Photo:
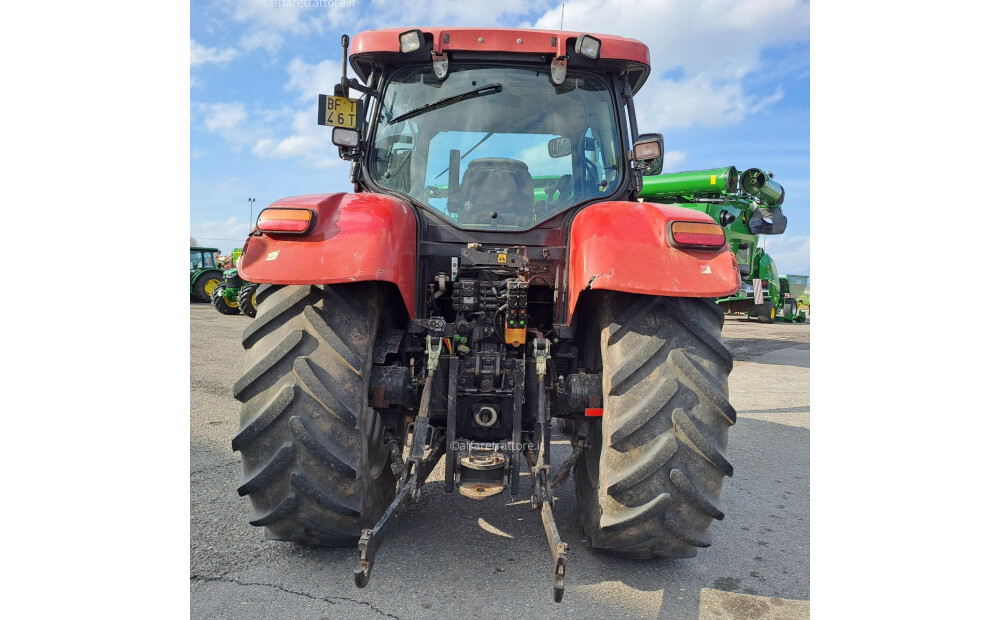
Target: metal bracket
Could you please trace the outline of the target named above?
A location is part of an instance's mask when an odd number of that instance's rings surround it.
[[[551,358],[550,351],[550,344],[548,340],[544,338],[536,338],[534,346],[534,353],[536,364],[536,373],[539,377],[540,389],[543,383],[543,378],[547,370],[547,360]],[[539,340],[543,343],[541,349],[539,346]]]
[[[432,338],[429,334],[427,338],[428,371],[413,433],[410,453],[405,463],[397,494],[375,525],[370,529],[364,529],[358,543],[359,565],[354,574],[355,585],[361,589],[368,584],[374,562],[374,555],[383,542],[390,520],[399,513],[406,504],[418,501],[422,485],[444,452],[444,437],[429,425],[428,413],[434,374],[437,368],[444,340],[438,336],[436,349],[433,345]]]
[[[436,350],[432,345],[432,336],[427,334],[426,341],[426,347],[425,352],[428,356],[427,371],[428,369],[428,381],[430,378],[430,374],[434,372],[437,368],[439,363],[440,354],[442,350],[443,342],[443,337],[436,337],[437,345]]]
[[[564,484],[567,480],[573,466],[587,447],[589,443],[588,438],[590,427],[590,423],[580,423],[578,426],[577,435],[574,442],[574,448],[569,458],[564,462],[559,471],[553,480],[553,488]]]
[[[561,541],[555,522],[550,501],[542,504],[541,514],[544,528],[553,560],[553,592],[554,602],[559,603],[563,599],[566,562],[566,557],[568,550],[568,544]]]
[[[555,603],[561,602],[564,592],[564,585],[568,544],[562,541],[558,531],[552,509],[552,501],[551,489],[548,479],[548,466],[537,463],[533,469],[534,479],[534,493],[532,497],[532,506],[540,509],[542,521],[553,562],[553,595]]]
[[[393,501],[373,528],[363,530],[358,545],[360,555],[359,566],[354,572],[355,585],[359,588],[363,588],[368,584],[374,562],[374,555],[383,542],[388,522],[394,516],[409,502],[416,489],[417,480],[415,479],[400,490]]]
[[[358,543],[359,559],[359,566],[354,572],[355,585],[359,588],[364,588],[368,583],[374,562],[374,556],[384,540],[392,518],[402,511],[405,506],[419,500],[422,486],[444,452],[444,436],[438,435],[427,457],[423,459],[407,460],[407,467],[397,495],[375,525],[370,529],[364,529]]]
[[[546,448],[549,441],[549,418],[548,403],[544,396],[544,379],[546,361],[549,349],[548,342],[543,339],[535,339],[536,370],[539,375],[539,410],[538,414],[540,421],[536,426],[536,438],[539,442],[539,449],[533,463],[529,460],[532,483],[531,508],[540,509],[543,525],[553,560],[553,596],[556,603],[563,599],[568,544],[562,541],[557,528],[552,510],[553,496],[549,476],[550,471],[549,460]],[[543,347],[538,346],[538,340],[543,340]]]

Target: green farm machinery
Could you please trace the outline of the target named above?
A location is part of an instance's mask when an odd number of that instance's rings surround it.
[[[190,291],[191,301],[195,301],[208,303],[212,301],[212,294],[215,288],[223,280],[223,270],[216,262],[215,258],[219,250],[216,248],[191,246],[190,251]]]
[[[742,313],[768,323],[778,320],[788,322],[802,322],[806,320],[805,312],[799,310],[796,298],[801,295],[809,276],[793,275],[779,275],[775,262],[760,242],[760,235],[778,235],[784,232],[787,220],[780,209],[785,197],[784,188],[773,179],[773,175],[755,167],[741,172],[732,166],[724,168],[644,176],[640,197],[649,202],[677,205],[707,213],[723,227],[727,242],[736,257],[743,283],[739,291],[716,302],[728,313]]]
[[[213,291],[211,296],[213,305],[220,313],[233,315],[242,313],[250,317],[256,317],[256,291],[259,285],[256,283],[244,281],[239,275],[236,267],[224,270],[221,282]],[[241,253],[241,249],[234,249],[230,257],[234,266]]]
[[[782,298],[784,301],[784,310],[780,319],[789,322],[804,322],[806,318],[806,313],[799,309],[799,300],[804,294],[808,285],[808,276],[804,275],[794,275],[791,274],[779,276],[779,282]]]

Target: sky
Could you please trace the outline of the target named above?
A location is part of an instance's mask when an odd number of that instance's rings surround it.
[[[200,243],[228,251],[242,245],[258,212],[282,196],[349,191],[347,163],[339,159],[327,129],[316,124],[316,95],[331,92],[341,72],[340,37],[373,28],[440,26],[563,29],[631,37],[649,45],[652,73],[635,99],[640,132],[662,132],[665,142],[664,173],[734,166],[741,171],[753,167],[770,171],[787,192],[783,208],[789,223],[784,234],[765,238],[765,250],[775,259],[780,273],[810,274],[810,6],[801,0],[733,0],[644,2],[604,0],[474,2],[356,0],[213,0],[190,5],[190,235]]]

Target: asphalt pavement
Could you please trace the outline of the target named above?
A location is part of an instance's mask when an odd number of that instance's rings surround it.
[[[722,334],[736,361],[730,380],[730,399],[739,416],[729,435],[729,456],[735,468],[734,477],[726,481],[721,498],[726,517],[712,526],[712,546],[684,560],[628,561],[593,554],[584,544],[577,521],[572,481],[556,490],[554,513],[564,540],[569,544],[564,601],[552,602],[552,564],[538,511],[531,510],[526,496],[511,498],[508,493],[479,501],[442,490],[443,460],[424,488],[422,501],[408,508],[378,553],[369,586],[355,588],[356,548],[318,548],[264,540],[262,528],[250,526],[250,502],[235,493],[242,474],[238,453],[231,452],[230,442],[238,427],[239,403],[232,398],[232,387],[242,371],[243,353],[239,337],[251,318],[219,314],[210,304],[191,304],[190,588],[191,618],[292,620],[348,618],[521,618],[577,617],[656,618],[685,620],[809,618],[810,477],[809,324],[763,324],[729,316]],[[553,466],[570,456],[569,438],[554,432]]]

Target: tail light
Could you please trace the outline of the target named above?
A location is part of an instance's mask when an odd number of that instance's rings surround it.
[[[260,214],[257,221],[257,228],[261,231],[267,233],[292,233],[299,234],[308,232],[312,227],[315,217],[315,212],[309,209],[279,208],[266,208]]]
[[[675,221],[670,223],[669,234],[673,246],[681,246],[716,248],[723,246],[726,241],[722,227],[714,223]]]

